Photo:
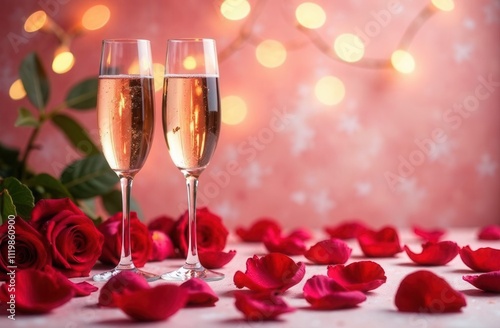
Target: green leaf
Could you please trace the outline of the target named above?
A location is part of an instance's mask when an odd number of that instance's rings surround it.
[[[113,215],[118,212],[122,212],[122,198],[121,191],[117,190],[113,190],[108,193],[101,196],[102,203],[106,211],[109,215]],[[139,205],[132,196],[131,198],[130,203],[130,210],[135,211],[140,219],[143,219],[143,214],[141,209]]]
[[[8,218],[12,215],[16,216],[16,208],[13,202],[12,198],[9,193],[6,189],[0,194],[0,221],[3,223],[7,222]]]
[[[67,95],[65,101],[67,106],[70,108],[82,110],[91,109],[96,107],[97,100],[98,78],[90,78],[81,82],[72,88]]]
[[[17,127],[23,126],[36,127],[40,124],[39,123],[38,119],[34,116],[32,112],[26,108],[22,107],[18,109],[18,116],[16,120],[14,125]]]
[[[93,197],[107,193],[111,191],[119,180],[117,175],[111,170],[103,155],[101,154],[95,154],[74,162],[63,171],[60,179],[63,184],[76,199],[84,199]]]
[[[73,197],[64,185],[56,178],[46,173],[42,173],[35,176],[28,181],[27,185],[31,187],[31,188],[42,189],[38,191],[46,198],[63,198],[67,197],[72,199]]]
[[[93,142],[83,127],[76,121],[70,117],[66,115],[62,114],[57,114],[52,116],[52,121],[65,135],[74,147],[86,155],[100,154],[100,152],[96,145]]]
[[[19,74],[25,90],[30,101],[37,109],[44,109],[48,101],[50,86],[46,74],[37,53],[29,53],[23,60],[20,67]]]
[[[5,179],[4,178],[1,189],[4,194],[8,191],[15,209],[16,214],[20,216],[25,219],[29,219],[31,216],[31,212],[34,206],[34,198],[32,193],[29,188],[14,177],[9,177]],[[2,203],[2,213],[5,206],[9,207],[11,205],[7,203]]]
[[[17,174],[17,170],[21,164],[18,159],[19,155],[19,150],[7,147],[1,144],[0,145],[0,177],[4,177],[13,176]]]

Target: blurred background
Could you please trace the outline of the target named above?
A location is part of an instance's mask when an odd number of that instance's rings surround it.
[[[105,38],[142,38],[151,40],[157,80],[155,140],[147,163],[135,179],[133,195],[142,209],[142,220],[149,221],[160,215],[176,217],[186,210],[184,178],[171,162],[162,133],[161,118],[161,85],[167,38],[204,37],[215,39],[218,45],[223,125],[218,147],[210,165],[200,178],[199,203],[221,216],[228,227],[247,225],[256,218],[271,217],[288,227],[305,226],[316,228],[355,218],[377,227],[386,224],[405,226],[416,224],[427,227],[474,226],[500,222],[500,50],[500,1],[403,0],[347,1],[315,0],[257,0],[157,1],[20,0],[3,2],[1,15],[0,140],[3,145],[24,148],[30,135],[30,127],[14,127],[19,107],[30,105],[19,82],[19,66],[26,53],[37,52],[52,84],[48,108],[62,103],[70,85],[85,78],[97,76],[101,42]],[[81,157],[54,126],[47,124],[40,131],[38,149],[30,157],[29,164],[34,170],[57,176],[66,165]],[[67,112],[85,127],[90,136],[98,143],[96,115],[94,110]]]

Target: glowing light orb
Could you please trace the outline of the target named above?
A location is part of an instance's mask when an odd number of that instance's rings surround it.
[[[26,92],[23,85],[21,80],[19,79],[17,79],[17,80],[13,82],[9,89],[9,95],[11,99],[15,100],[19,100],[25,97],[26,96]]]
[[[246,118],[247,114],[247,106],[243,99],[237,96],[231,95],[222,98],[221,102],[222,114],[221,118],[223,123],[230,125],[236,125],[242,122]]]
[[[52,63],[52,69],[55,73],[60,74],[66,73],[67,72],[73,68],[75,61],[74,55],[66,48],[68,47],[60,47],[62,48],[58,49]]]
[[[110,11],[108,7],[104,5],[96,5],[86,10],[83,16],[81,21],[83,27],[89,30],[95,30],[99,29],[105,25],[109,21],[110,17]]]
[[[335,105],[339,103],[344,99],[345,95],[345,87],[343,82],[339,78],[332,76],[325,76],[318,81],[315,86],[315,94],[318,100],[322,103],[326,105],[331,106]]]
[[[196,68],[197,67],[197,63],[195,58],[192,56],[188,56],[184,58],[183,63],[183,67],[188,70],[192,70]]]
[[[295,16],[299,24],[307,28],[312,29],[316,29],[324,25],[326,18],[326,13],[320,5],[310,2],[304,2],[297,7],[295,12]]]
[[[431,0],[432,4],[438,9],[444,11],[451,11],[454,9],[455,5],[453,0]]]
[[[250,13],[251,7],[247,0],[225,0],[220,7],[220,12],[226,19],[231,20],[240,20],[246,17]]]
[[[27,18],[25,23],[24,26],[24,30],[27,32],[33,32],[37,31],[41,28],[43,27],[47,20],[47,16],[45,12],[42,10],[40,10],[33,13]]]
[[[402,50],[397,50],[392,54],[391,59],[391,63],[394,68],[399,72],[406,74],[412,73],[415,69],[415,61],[413,57],[409,52]]]
[[[365,47],[361,39],[357,35],[346,33],[338,36],[335,40],[334,44],[334,48],[335,52],[339,58],[347,62],[356,62],[362,59],[364,55],[365,51]]]
[[[269,68],[273,68],[281,66],[285,61],[287,56],[287,52],[283,44],[275,40],[268,39],[263,41],[257,46],[256,51],[256,56],[259,63],[264,66]]]

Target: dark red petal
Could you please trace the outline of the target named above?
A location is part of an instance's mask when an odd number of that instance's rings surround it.
[[[300,228],[294,229],[294,230],[290,232],[290,234],[286,237],[291,238],[297,238],[302,240],[305,241],[312,239],[313,237],[312,233],[307,229],[302,227]]]
[[[253,321],[264,321],[275,320],[279,315],[295,311],[294,308],[287,305],[282,298],[275,293],[269,292],[251,293],[241,292],[237,292],[234,294],[235,298],[235,307],[241,312],[242,312],[246,320]]]
[[[371,261],[359,261],[357,262],[353,262],[346,266],[342,265],[328,266],[327,271],[327,275],[348,290],[356,290],[364,292],[372,290],[377,288],[386,282],[387,278],[383,269],[379,264]]]
[[[411,260],[417,264],[422,265],[427,265],[431,266],[444,265],[454,259],[458,254],[460,248],[455,242],[449,241],[443,241],[439,242],[428,242],[422,245],[422,251],[419,255],[411,251],[408,246],[404,245],[404,249]]]
[[[28,313],[46,313],[68,302],[75,294],[75,290],[64,275],[54,270],[47,272],[43,270],[29,269],[20,270],[15,273],[15,292],[9,290],[9,283],[5,283],[0,286],[0,301],[7,302],[11,300],[11,295],[15,295],[15,307],[16,311]]]
[[[350,220],[341,223],[335,226],[329,227],[325,227],[324,230],[328,233],[331,238],[346,239],[356,238],[358,235],[368,229],[361,221],[357,220]]]
[[[113,294],[120,294],[126,291],[134,291],[144,289],[146,289],[150,287],[145,278],[142,276],[130,271],[122,271],[108,280],[104,286],[101,289],[98,301],[98,304],[102,306],[117,307],[114,301]]]
[[[185,306],[188,299],[188,293],[187,289],[181,287],[173,284],[163,284],[150,288],[138,290],[121,294],[114,294],[114,299],[117,306],[119,308],[129,316],[134,319],[140,321],[155,321],[164,320],[176,313],[177,311]]]
[[[168,216],[163,215],[163,216],[156,217],[156,218],[149,222],[147,226],[150,231],[158,230],[156,231],[161,231],[168,236],[172,233],[176,222],[174,219]]]
[[[234,276],[233,280],[237,288],[241,288],[246,287],[255,291],[270,291],[275,290],[283,292],[301,281],[305,274],[305,265],[301,262],[295,263],[292,259],[285,255],[280,253],[270,253],[260,258],[256,255],[252,258],[248,258],[246,264],[246,272],[237,271]]]
[[[446,232],[442,229],[432,229],[434,230],[426,229],[422,228],[418,226],[413,226],[413,230],[414,234],[426,241],[434,242],[438,242],[441,238]]]
[[[327,239],[329,240],[324,240],[317,243],[307,250],[304,255],[305,257],[314,263],[319,264],[344,264],[349,258],[351,254],[352,250],[345,242],[339,239]]]
[[[498,225],[489,225],[484,227],[479,231],[478,235],[478,239],[483,240],[500,240],[500,226]]]
[[[87,296],[94,292],[96,292],[99,288],[85,281],[77,283],[72,283],[75,291],[75,296],[79,297],[82,296]]]
[[[307,302],[311,304],[312,308],[319,309],[337,309],[353,307],[367,299],[364,293],[359,291],[349,291],[339,284],[333,279],[323,275],[316,275],[307,280],[303,288],[303,293]]]
[[[491,292],[500,293],[500,270],[498,271],[494,271],[477,275],[464,275],[462,278],[477,288],[487,292]]]
[[[232,260],[236,254],[236,250],[230,250],[229,252],[215,251],[199,250],[199,258],[201,263],[205,268],[210,269],[214,269],[221,268]]]
[[[367,230],[359,235],[358,235],[357,239],[360,246],[365,256],[370,257],[391,257],[400,252],[403,252],[399,241],[399,237],[396,229],[390,226],[387,226],[377,231]]]
[[[488,247],[480,248],[474,251],[467,245],[467,246],[461,248],[459,252],[461,258],[464,264],[465,264],[474,271],[483,272],[495,271],[500,270],[500,249],[496,249]]]
[[[261,218],[254,222],[248,229],[241,227],[236,228],[236,233],[243,241],[248,242],[261,242],[263,237],[269,230],[275,233],[279,234],[281,231],[281,227],[277,221],[273,219],[269,218]]]
[[[263,242],[266,249],[270,252],[282,253],[288,255],[303,255],[307,248],[303,239],[297,237],[291,236],[283,237],[270,231],[269,230],[263,238]]]
[[[402,279],[395,296],[395,304],[399,311],[406,312],[426,312],[435,313],[456,312],[460,311],[462,307],[466,306],[466,301],[463,294],[455,290],[442,278],[427,270],[422,270],[411,273]]]
[[[204,281],[198,278],[191,278],[180,285],[180,287],[187,289],[188,293],[188,298],[187,305],[204,306],[211,306],[215,304],[219,299],[211,287]]]

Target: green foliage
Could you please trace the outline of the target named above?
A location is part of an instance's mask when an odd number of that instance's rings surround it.
[[[9,215],[18,215],[26,219],[31,218],[31,211],[34,206],[34,198],[31,190],[17,179],[13,177],[5,178],[0,185],[0,193],[3,195],[0,199],[0,214],[3,221],[7,220]]]
[[[19,73],[22,82],[27,95],[31,103],[39,110],[43,110],[47,104],[49,97],[49,89],[50,91],[49,83],[47,76],[39,58],[35,53],[30,53],[22,61]]]

